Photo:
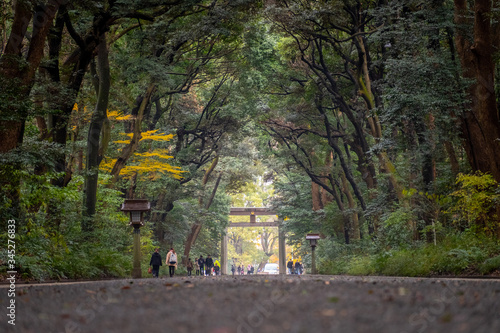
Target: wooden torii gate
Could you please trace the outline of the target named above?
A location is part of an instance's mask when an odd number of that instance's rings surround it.
[[[228,227],[279,227],[279,274],[286,274],[286,260],[285,237],[284,232],[283,232],[279,221],[269,222],[256,222],[256,216],[265,215],[278,215],[274,211],[268,208],[258,207],[243,208],[241,207],[231,207],[229,216],[250,216],[250,222],[241,222],[237,223],[231,222]],[[228,274],[227,269],[227,228],[225,234],[222,238],[221,245],[221,273],[224,275]]]

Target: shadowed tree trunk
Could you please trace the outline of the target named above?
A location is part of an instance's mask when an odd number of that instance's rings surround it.
[[[100,139],[102,128],[106,115],[109,97],[110,85],[110,74],[108,54],[108,47],[106,41],[106,32],[100,36],[100,42],[98,48],[98,61],[99,89],[98,98],[95,110],[93,114],[89,129],[87,141],[86,176],[84,194],[84,205],[82,227],[82,231],[93,231],[93,225],[92,219],[96,211],[98,176]]]
[[[10,30],[10,34],[0,59],[0,98],[2,102],[0,106],[0,153],[6,153],[20,146],[23,142],[24,130],[28,106],[27,102],[34,82],[35,74],[43,57],[44,47],[48,32],[61,1],[50,0],[46,2],[24,1],[17,1],[13,3],[14,16]],[[1,210],[7,209],[6,215],[13,217],[20,217],[19,196],[20,178],[17,165],[4,165],[0,177],[0,195],[4,198],[6,205],[2,204]],[[26,53],[25,43],[28,37],[27,33],[30,23],[33,23],[29,39],[29,46]]]
[[[141,138],[142,128],[142,124],[145,110],[150,101],[150,99],[156,88],[156,84],[150,84],[146,91],[144,96],[140,101],[138,112],[132,127],[133,135],[130,143],[123,149],[121,154],[118,158],[113,167],[111,174],[113,177],[112,183],[115,183],[118,179],[120,172],[125,166],[128,160],[133,154],[136,150],[138,146],[139,142]]]
[[[478,0],[474,1],[473,18],[470,14],[468,2],[464,0],[455,0],[455,21],[458,25],[455,41],[457,51],[459,55],[464,76],[474,80],[468,90],[471,98],[470,111],[466,111],[461,118],[462,133],[465,150],[471,167],[475,170],[491,174],[497,182],[500,182],[500,119],[497,106],[494,80],[495,64],[493,57],[493,52],[498,49],[500,42],[500,25],[493,21],[492,0]],[[473,28],[473,40],[467,37],[471,24]],[[500,239],[500,227],[497,227],[496,236]],[[496,211],[497,216],[500,216],[500,205],[498,205]]]
[[[465,149],[472,169],[492,174],[496,181],[500,181],[500,131],[500,122],[494,87],[495,64],[493,60],[493,52],[498,43],[499,35],[498,31],[492,24],[492,5],[491,0],[475,0],[473,17],[470,16],[468,3],[464,0],[455,0],[455,21],[458,25],[457,33],[455,37],[455,43],[460,59],[464,76],[473,79],[469,92],[471,98],[470,111],[466,112],[462,118],[462,131]],[[473,41],[468,38],[471,24],[473,28]]]
[[[189,253],[197,238],[202,227],[203,223],[202,217],[200,217],[192,226],[187,238],[185,245],[184,251],[184,255],[182,259],[183,264],[186,264],[189,257]],[[200,196],[199,201],[199,205],[200,209],[208,210],[212,203],[218,188],[223,173],[219,173],[218,177],[215,184],[210,197],[205,204],[203,198],[204,197]],[[217,165],[219,160],[219,156],[216,156],[211,165],[206,171],[201,185],[205,188],[211,174],[215,169]]]

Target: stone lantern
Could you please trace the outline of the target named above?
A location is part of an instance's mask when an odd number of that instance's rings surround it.
[[[316,270],[315,257],[315,247],[316,249],[318,239],[320,239],[320,235],[318,234],[307,234],[306,236],[306,240],[309,240],[312,252],[311,270],[311,274],[317,274]]]
[[[133,242],[133,263],[132,278],[141,278],[142,276],[140,264],[140,227],[144,225],[144,213],[150,210],[150,202],[145,199],[126,199],[122,205],[121,210],[130,214],[130,225],[134,227]]]

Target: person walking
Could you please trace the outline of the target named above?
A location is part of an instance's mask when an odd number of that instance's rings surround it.
[[[205,260],[201,254],[198,260],[197,259],[200,269],[200,273],[203,277],[205,274],[204,268],[205,264]]]
[[[234,262],[231,267],[232,276],[236,275],[235,274],[236,268],[234,264]]]
[[[213,260],[210,255],[208,255],[205,261],[206,273],[206,275],[210,276],[212,272],[212,268],[214,264]]]
[[[159,269],[161,265],[162,267],[162,259],[160,254],[159,253],[159,248],[156,248],[154,253],[152,255],[149,266],[152,266],[152,271],[153,277],[159,278]]]
[[[200,275],[200,267],[197,259],[195,258],[194,262],[195,274],[196,276]]]
[[[220,267],[217,262],[214,264],[214,271],[216,276],[220,275]]]
[[[221,266],[220,262],[216,259],[214,261],[214,268],[215,270],[215,265],[219,266],[219,270]]]
[[[172,248],[171,248],[167,255],[166,262],[166,263],[169,267],[169,273],[170,277],[173,277],[175,273],[175,269],[177,268],[177,256],[175,250]]]
[[[251,264],[248,264],[247,267],[247,275],[250,275],[251,273]]]
[[[238,265],[237,269],[238,275],[241,275],[241,265]]]
[[[290,259],[287,264],[287,266],[289,274],[293,274],[293,263],[292,259]]]
[[[192,263],[191,258],[189,258],[186,266],[187,270],[187,276],[191,276],[192,275],[193,265],[193,261]]]
[[[297,260],[295,263],[295,271],[297,275],[300,275],[301,271],[300,273],[300,267],[301,265],[299,261]]]

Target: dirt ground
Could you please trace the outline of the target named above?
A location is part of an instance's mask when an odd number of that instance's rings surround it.
[[[500,280],[424,278],[325,276],[257,276],[249,276],[149,278],[130,280],[119,280],[71,283],[24,285],[15,285],[15,295],[9,294],[9,285],[0,285],[0,299],[3,312],[0,324],[0,332],[196,332],[219,333],[246,332],[378,332],[393,333],[428,332],[500,332]],[[15,326],[10,324],[12,316],[7,316],[13,298],[15,302]]]

